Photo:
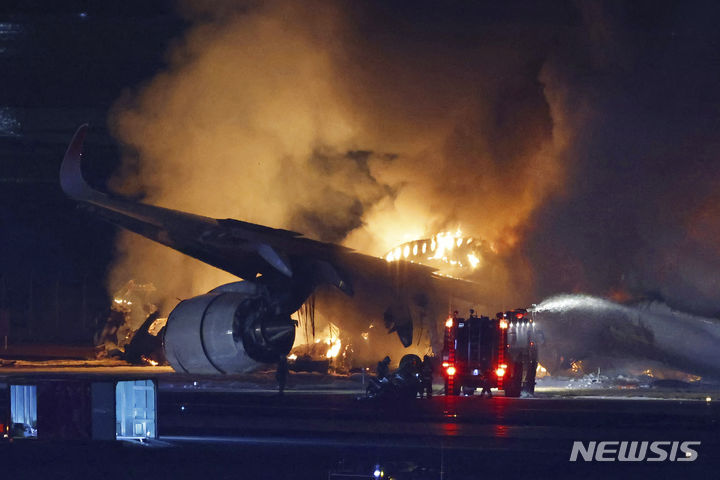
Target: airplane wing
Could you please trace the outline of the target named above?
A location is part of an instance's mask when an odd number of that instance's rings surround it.
[[[82,147],[89,127],[83,124],[75,134],[65,154],[60,171],[60,184],[65,193],[79,202],[83,207],[110,222],[247,280],[252,280],[259,276],[284,280],[303,286],[303,294],[296,297],[301,304],[316,287],[324,284],[334,286],[348,296],[353,296],[357,288],[365,290],[365,298],[384,304],[386,325],[390,331],[397,331],[404,345],[412,343],[412,322],[403,306],[397,306],[412,296],[417,297],[418,289],[425,288],[434,276],[435,269],[415,263],[400,261],[389,263],[383,259],[358,253],[344,247],[307,238],[296,232],[254,224],[232,219],[217,219],[136,202],[117,196],[96,191],[84,180],[81,169]]]
[[[310,256],[322,260],[329,260],[338,252],[347,250],[342,247],[305,238],[298,233],[230,219],[216,219],[137,202],[96,191],[85,182],[81,169],[82,149],[88,126],[83,124],[76,132],[63,160],[60,171],[60,184],[65,193],[81,203],[88,210],[115,224],[242,278],[253,279],[259,274],[268,274],[278,272],[288,277],[294,276],[289,258],[296,255]],[[349,285],[337,283],[338,287],[350,293]]]

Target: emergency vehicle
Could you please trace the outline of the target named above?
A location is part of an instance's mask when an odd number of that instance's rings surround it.
[[[475,315],[471,309],[469,318],[459,318],[456,312],[447,318],[445,325],[444,346],[442,354],[442,371],[445,381],[445,395],[472,394],[475,389],[484,387],[502,389],[507,397],[518,397],[523,393],[530,394],[534,392],[536,370],[538,361],[535,326],[531,313],[524,309],[498,313],[495,318]]]

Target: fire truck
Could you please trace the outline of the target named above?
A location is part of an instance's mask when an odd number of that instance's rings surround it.
[[[479,387],[497,388],[503,390],[506,397],[517,397],[534,392],[536,370],[538,361],[535,326],[531,313],[524,309],[498,313],[495,318],[475,315],[471,309],[469,318],[459,318],[456,312],[447,318],[445,325],[444,346],[442,354],[442,371],[445,381],[445,395],[471,394]]]

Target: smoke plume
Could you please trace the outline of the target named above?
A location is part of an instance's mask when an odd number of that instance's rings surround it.
[[[565,113],[563,86],[531,35],[518,38],[514,32],[500,33],[502,24],[455,33],[451,24],[437,32],[425,31],[375,3],[365,6],[319,1],[300,5],[290,2],[182,5],[193,26],[169,54],[168,69],[118,102],[111,123],[119,139],[127,148],[126,166],[116,184],[123,191],[144,194],[148,202],[219,218],[229,217],[298,231],[322,240],[338,242],[378,256],[406,239],[457,227],[497,244],[499,250],[515,247],[518,228],[547,196],[561,187],[564,171],[562,155],[571,134]],[[130,275],[154,282],[172,297],[182,297],[226,280],[211,268],[128,234],[121,237],[118,247],[120,256],[111,276],[111,284],[123,283]]]
[[[229,217],[299,231],[310,237],[340,243],[379,256],[401,242],[459,228],[492,246],[493,255],[475,278],[484,283],[482,301],[493,310],[526,305],[554,293],[580,291],[603,295],[619,292],[634,297],[655,293],[691,309],[717,308],[720,285],[713,274],[720,264],[714,233],[720,230],[711,184],[720,172],[711,164],[718,147],[709,125],[696,130],[699,116],[712,114],[702,101],[718,101],[717,89],[710,91],[704,64],[682,64],[689,48],[712,54],[708,43],[692,35],[690,27],[700,14],[687,7],[657,11],[648,19],[638,7],[538,3],[516,8],[429,2],[350,2],[313,0],[309,2],[189,2],[179,5],[191,26],[169,53],[166,70],[118,101],[110,124],[128,154],[115,186],[123,191],[144,195],[147,202],[219,218]],[[222,272],[130,234],[122,234],[110,283],[117,286],[131,277],[156,283],[168,308],[178,299],[232,280]],[[702,23],[710,33],[712,22]]]

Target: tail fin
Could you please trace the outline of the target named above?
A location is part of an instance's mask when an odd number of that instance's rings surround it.
[[[86,182],[82,174],[81,167],[82,148],[87,131],[89,125],[85,124],[78,128],[66,152],[60,168],[60,184],[63,191],[69,196],[78,200],[83,200],[87,201],[91,200],[95,197],[102,194],[93,190]]]

